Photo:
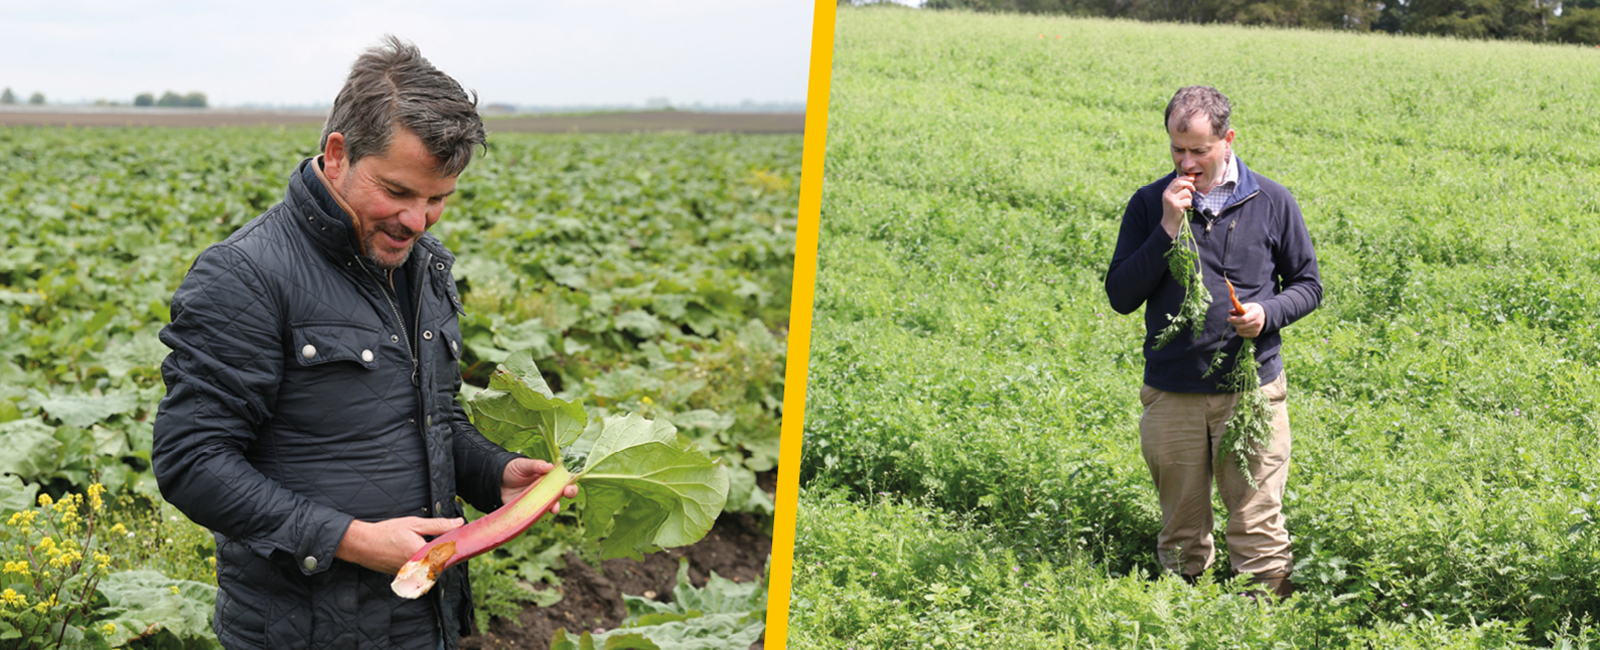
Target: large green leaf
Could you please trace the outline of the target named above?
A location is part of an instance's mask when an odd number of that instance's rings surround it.
[[[729,487],[728,468],[694,445],[682,441],[669,423],[648,421],[636,414],[608,420],[590,452],[586,466],[578,480],[585,494],[583,517],[586,536],[601,541],[602,557],[640,556],[641,552],[694,543],[705,536],[726,503]]]
[[[629,615],[620,628],[597,634],[585,634],[573,648],[580,649],[585,641],[596,645],[591,647],[608,647],[612,639],[647,640],[661,650],[744,650],[760,638],[765,629],[766,591],[764,582],[737,583],[712,573],[705,587],[696,590],[689,582],[687,560],[681,559],[672,603],[661,603],[650,599],[624,595]]]
[[[491,377],[490,389],[475,395],[469,400],[477,426],[491,439],[507,448],[552,462],[560,457],[560,449],[578,439],[588,421],[588,416],[580,403],[556,398],[533,361],[530,350],[521,350],[510,354]],[[487,424],[478,424],[480,419]]]
[[[486,438],[505,448],[548,461],[553,461],[548,445],[542,440],[541,413],[526,409],[508,392],[490,389],[477,392],[469,399],[473,423]]]
[[[192,581],[170,579],[158,571],[141,570],[113,573],[106,576],[96,588],[107,599],[107,606],[99,611],[103,619],[116,624],[116,631],[107,638],[115,648],[134,638],[151,635],[164,630],[184,641],[195,640],[203,647],[216,647],[216,639],[210,627],[210,620],[215,604],[216,587]]]
[[[26,480],[36,478],[53,471],[60,465],[62,443],[53,436],[55,429],[34,418],[0,423],[0,474],[14,474]]]
[[[644,636],[639,634],[616,630],[606,634],[593,635],[585,630],[576,641],[567,635],[563,627],[553,635],[550,650],[663,650],[663,648]],[[603,641],[601,645],[596,645],[595,640]]]
[[[170,350],[158,338],[156,329],[152,327],[142,331],[137,335],[107,342],[104,351],[97,356],[100,364],[114,380],[124,377],[133,370],[141,367],[158,368]]]
[[[703,614],[737,614],[742,615],[766,610],[767,591],[764,581],[741,583],[724,578],[711,571],[705,587],[693,588],[688,576],[688,560],[680,557],[672,603],[664,603],[646,598],[623,595],[631,619],[638,619],[655,614],[674,614],[686,617]]]
[[[21,511],[32,506],[36,503],[36,495],[39,488],[38,484],[25,483],[18,476],[0,475],[0,515],[8,515],[13,512]]]
[[[138,395],[131,392],[114,392],[102,396],[82,395],[62,395],[48,398],[40,401],[40,407],[52,417],[69,426],[85,428],[116,415],[134,411],[139,405]]]
[[[559,336],[559,331],[547,326],[539,319],[531,319],[518,324],[498,326],[492,340],[498,347],[510,350],[528,349],[533,358],[551,358],[556,354],[549,341],[554,336]]]

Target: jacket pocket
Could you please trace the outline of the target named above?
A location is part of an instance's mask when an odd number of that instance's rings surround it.
[[[328,323],[308,322],[291,326],[293,343],[291,353],[300,366],[307,367],[336,362],[351,362],[370,370],[377,369],[382,338],[380,331],[351,323]]]

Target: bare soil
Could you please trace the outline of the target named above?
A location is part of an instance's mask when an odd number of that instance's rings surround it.
[[[752,133],[803,133],[804,113],[709,113],[663,110],[655,111],[536,115],[492,116],[484,118],[489,132],[614,133],[674,131]],[[36,110],[20,107],[0,109],[0,126],[143,127],[172,127],[193,128],[322,125],[327,117],[324,113],[312,111],[262,111],[219,109],[96,108],[48,107]]]
[[[466,650],[546,650],[556,630],[562,628],[575,635],[583,630],[600,631],[616,628],[626,616],[623,593],[670,603],[680,558],[689,558],[689,579],[694,586],[703,588],[711,572],[740,583],[762,580],[773,541],[755,516],[745,513],[724,513],[704,539],[693,545],[650,554],[639,561],[623,558],[604,561],[598,572],[573,554],[566,556],[566,567],[558,572],[563,599],[553,607],[528,607],[513,621],[497,618],[490,622],[487,633],[464,638],[460,647]],[[764,644],[758,641],[751,650],[759,650]]]

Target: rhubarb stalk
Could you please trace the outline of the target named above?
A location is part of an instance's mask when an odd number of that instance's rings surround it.
[[[565,487],[577,477],[557,463],[550,472],[544,475],[511,502],[489,514],[434,539],[426,544],[402,567],[391,585],[395,593],[403,597],[413,599],[427,593],[443,570],[494,548],[519,535],[557,504]]]
[[[490,378],[490,386],[467,399],[473,423],[486,439],[518,454],[551,463],[554,468],[509,503],[481,518],[428,542],[402,567],[391,586],[398,595],[413,599],[427,592],[442,570],[493,549],[517,536],[555,506],[568,485],[583,484],[573,509],[584,539],[598,545],[601,559],[620,557],[642,558],[642,553],[695,543],[705,536],[726,504],[730,483],[728,466],[682,435],[671,422],[647,420],[637,414],[605,418],[592,427],[582,404],[556,397],[543,379],[528,349],[511,353]]]

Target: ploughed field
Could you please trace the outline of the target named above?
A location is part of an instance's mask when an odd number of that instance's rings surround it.
[[[1600,646],[1600,225],[1599,51],[1578,47],[878,8],[840,8],[832,84],[789,634],[791,647],[1451,648]],[[1237,152],[1250,168],[1284,184],[1298,197],[1321,261],[1323,306],[1283,332],[1294,448],[1285,506],[1300,593],[1274,606],[1231,595],[1246,588],[1228,573],[1219,515],[1217,572],[1198,588],[1153,573],[1159,507],[1137,444],[1144,316],[1113,313],[1102,284],[1128,197],[1172,168],[1161,113],[1175,90],[1190,84],[1215,85],[1233,100]]]
[[[457,254],[456,277],[465,309],[463,374],[469,390],[484,386],[496,365],[514,351],[529,350],[552,389],[587,406],[591,419],[635,413],[665,421],[729,466],[732,488],[720,523],[701,544],[645,558],[650,578],[635,585],[610,572],[641,573],[625,561],[606,560],[573,529],[574,507],[471,564],[485,640],[514,640],[513,647],[547,647],[559,624],[524,632],[505,623],[575,594],[566,626],[572,633],[622,626],[625,594],[667,603],[684,594],[696,599],[695,615],[678,615],[682,636],[759,638],[765,607],[764,579],[770,532],[797,208],[801,139],[796,135],[690,134],[546,135],[494,132],[490,149],[470,166],[433,233]],[[67,606],[3,609],[0,632],[63,619],[88,643],[216,644],[208,629],[214,578],[211,536],[162,502],[149,469],[151,421],[164,390],[159,365],[167,350],[157,339],[172,293],[196,255],[281,199],[288,175],[298,161],[316,152],[317,126],[193,129],[0,127],[0,522],[47,494],[57,503],[99,481],[107,490],[96,539],[84,554],[107,553],[105,598],[94,597],[75,619]],[[35,548],[42,532],[12,525],[0,530],[7,585],[31,606],[49,596],[12,571],[19,544]],[[683,591],[674,592],[678,556],[688,558]],[[604,616],[585,618],[578,609],[603,604]],[[698,599],[716,600],[731,610],[714,611]]]
[[[523,132],[552,133],[622,133],[676,131],[702,133],[738,133],[801,134],[804,127],[804,113],[710,113],[667,110],[556,114],[521,114],[490,117],[485,124],[492,133]],[[323,125],[327,113],[316,111],[275,111],[236,109],[196,109],[77,107],[38,108],[17,106],[0,109],[0,126],[141,127],[211,127]]]

